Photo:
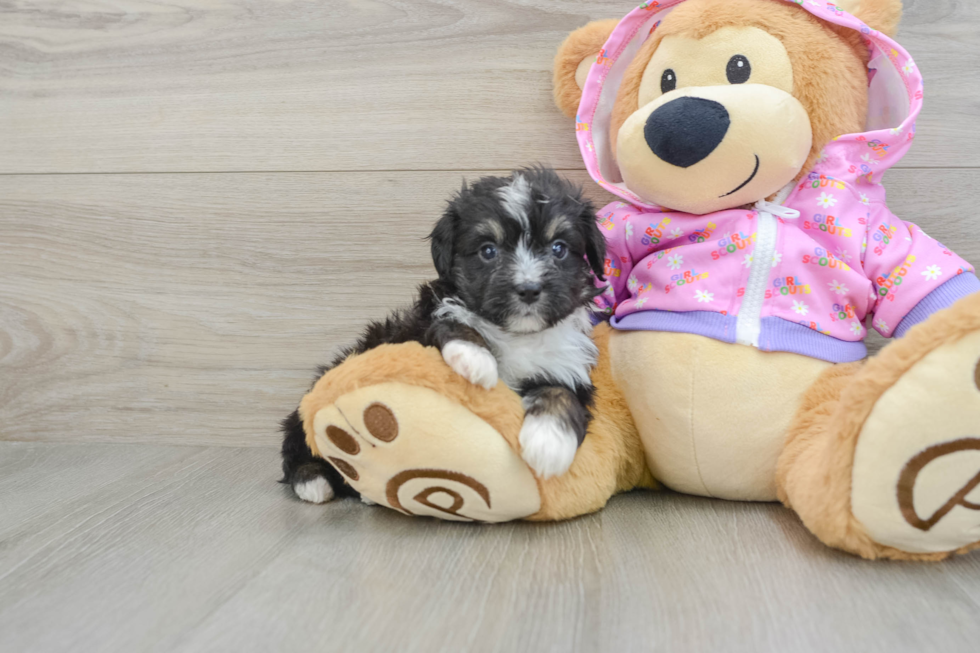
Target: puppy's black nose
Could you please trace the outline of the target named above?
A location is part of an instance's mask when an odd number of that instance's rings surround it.
[[[651,150],[666,163],[683,168],[688,168],[708,157],[722,142],[730,125],[730,116],[722,104],[708,99],[692,97],[682,97],[666,103],[651,113],[645,124],[644,137]]]
[[[540,298],[541,292],[541,285],[538,283],[525,283],[517,286],[517,293],[521,300],[522,301],[527,304],[533,304]]]

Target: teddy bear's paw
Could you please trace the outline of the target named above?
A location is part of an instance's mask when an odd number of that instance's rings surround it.
[[[490,351],[483,347],[473,343],[461,340],[452,340],[443,347],[442,354],[445,361],[455,372],[475,385],[481,386],[489,390],[496,386],[498,379],[498,372],[497,363]]]
[[[853,514],[875,542],[913,553],[932,553],[953,551],[980,541],[980,333],[973,333],[957,341],[938,347],[916,363],[878,399],[861,430],[855,451],[851,497]]]
[[[526,517],[540,510],[540,493],[532,473],[498,431],[462,405],[433,390],[396,382],[387,382],[351,391],[315,412],[313,422],[314,437],[319,453],[329,461],[366,500],[411,515],[426,515],[448,520],[498,522]]]
[[[577,451],[578,443],[576,435],[562,420],[547,414],[540,415],[528,414],[525,418],[519,437],[521,448],[521,454],[526,463],[532,468],[539,478],[546,479],[564,474],[570,467]]]

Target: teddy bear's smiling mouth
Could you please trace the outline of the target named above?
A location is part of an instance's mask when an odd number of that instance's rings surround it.
[[[754,155],[756,161],[755,168],[753,172],[749,178],[736,188],[730,192],[718,197],[722,198],[727,197],[737,192],[749,184],[754,178],[757,174],[760,168],[760,160],[758,155]]]

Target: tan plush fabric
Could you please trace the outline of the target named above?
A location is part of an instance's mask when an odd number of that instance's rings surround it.
[[[860,432],[856,446],[852,473],[851,510],[870,537],[879,543],[909,552],[924,553],[947,552],[980,540],[980,515],[972,505],[980,503],[980,488],[977,483],[980,466],[980,395],[975,379],[980,353],[980,331],[976,331],[953,343],[949,343],[931,352],[913,366],[879,398]],[[963,490],[962,500],[954,498]]]
[[[497,433],[514,453],[519,451],[518,437],[524,414],[519,397],[500,382],[491,392],[469,383],[445,365],[438,350],[412,343],[383,346],[349,359],[320,379],[301,402],[300,411],[310,448],[321,457],[339,459],[356,468],[364,461],[370,463],[352,484],[378,503],[390,505],[383,495],[388,480],[396,474],[422,465],[433,468],[460,470],[489,487],[502,487],[509,483],[522,488],[528,468],[514,469],[510,459],[492,446],[490,433]],[[524,517],[535,520],[554,520],[574,517],[601,509],[613,494],[637,487],[656,487],[646,465],[638,434],[621,393],[611,381],[610,363],[605,353],[611,329],[606,325],[598,326],[594,337],[600,349],[600,362],[592,376],[596,386],[595,415],[588,434],[567,474],[544,481],[536,479],[540,509],[518,515],[525,505],[511,499],[511,518]],[[405,421],[399,439],[420,452],[387,458],[368,453],[363,445],[355,456],[345,455],[331,442],[326,430],[332,425],[382,447],[364,423],[364,412],[376,399]],[[474,471],[472,455],[475,445],[492,457],[494,473]],[[445,433],[474,432],[472,440],[442,437]],[[500,514],[470,513],[471,518],[496,521]],[[484,421],[490,430],[475,426],[473,418]],[[479,496],[467,495],[478,504]]]
[[[539,511],[541,506],[537,484],[531,470],[498,431],[463,405],[436,390],[395,381],[390,381],[351,390],[315,412],[312,428],[318,451],[332,463],[362,495],[378,504],[412,515],[433,516],[448,520],[498,522],[523,518]]]
[[[757,201],[759,197],[775,194],[795,177],[811,151],[812,136],[806,111],[794,97],[774,87],[763,85],[727,85],[708,87],[688,87],[659,98],[628,118],[619,131],[617,159],[623,179],[632,191],[644,197],[656,198],[657,203],[679,211],[700,215],[731,208],[731,202],[742,204]],[[681,97],[694,97],[724,104],[732,123],[724,139],[709,157],[690,168],[682,168],[666,162],[651,150],[644,137],[647,119],[660,107]],[[746,151],[766,162],[753,177],[753,183],[730,195],[718,196],[719,189],[736,189],[753,173],[753,162]]]
[[[780,499],[799,514],[805,525],[826,544],[869,558],[935,560],[945,558],[949,553],[911,553],[876,543],[851,511],[852,478],[857,441],[879,399],[915,365],[932,352],[945,345],[953,345],[969,335],[980,331],[980,293],[966,298],[914,328],[903,338],[892,343],[867,364],[832,367],[804,396],[802,407],[790,429],[785,449],[778,463],[777,480]],[[956,405],[948,405],[943,414],[957,410]],[[971,549],[971,545],[959,549],[958,553]],[[933,415],[936,420],[942,420],[944,415]]]
[[[672,489],[691,494],[741,500],[772,501],[776,499],[775,466],[792,419],[799,406],[801,390],[818,378],[832,364],[791,353],[766,353],[747,346],[733,345],[693,334],[639,331],[613,333],[610,352],[615,378],[623,392],[637,424],[653,476]]]
[[[434,390],[461,404],[486,421],[516,449],[523,415],[520,398],[500,383],[492,392],[471,384],[454,373],[443,361],[440,352],[434,348],[426,348],[416,342],[397,345],[384,345],[363,354],[353,357],[321,378],[300,403],[300,415],[304,421],[308,444],[314,452],[319,453],[313,435],[313,419],[317,410],[336,401],[342,395],[359,388],[391,381],[397,381]]]
[[[892,37],[896,34],[903,12],[902,0],[837,0],[835,4],[863,21],[867,25]]]
[[[639,95],[644,72],[658,46],[667,36],[679,36],[691,39],[701,39],[725,27],[757,27],[776,37],[785,47],[793,66],[793,95],[805,108],[812,126],[812,147],[798,179],[809,172],[824,145],[838,135],[862,131],[867,110],[866,48],[861,55],[860,36],[850,30],[838,32],[805,11],[786,3],[772,0],[689,0],[672,11],[653,35],[642,47],[627,70],[618,93],[610,128],[612,143],[616,143],[619,130],[628,118],[640,108]],[[811,52],[822,52],[821,57],[813,57]]]
[[[613,494],[638,487],[655,488],[656,484],[647,466],[641,442],[628,406],[622,393],[613,380],[611,359],[608,353],[610,337],[617,335],[606,323],[595,328],[594,337],[600,353],[598,365],[591,376],[597,391],[593,412],[594,416],[587,435],[568,473],[539,483],[542,496],[542,511],[528,519],[541,520],[565,519],[600,510]]]
[[[449,370],[436,350],[413,344],[384,347],[350,359],[320,380],[300,406],[312,448],[338,465],[369,497],[412,514],[429,514],[443,518],[549,520],[570,518],[600,509],[614,493],[637,487],[656,487],[646,460],[668,483],[684,491],[743,499],[771,499],[774,455],[776,493],[824,543],[870,558],[933,560],[949,555],[945,552],[910,552],[876,542],[852,511],[853,475],[867,473],[855,465],[855,453],[862,431],[875,428],[874,409],[885,394],[909,382],[913,399],[923,383],[936,385],[933,357],[965,361],[957,383],[980,385],[975,359],[980,359],[980,297],[970,296],[915,328],[866,364],[831,365],[789,354],[769,354],[688,334],[614,332],[605,324],[595,329],[601,360],[593,376],[597,389],[595,421],[568,475],[543,482],[533,479],[518,455],[517,435],[522,417],[519,397],[501,384],[490,392],[469,384]],[[399,441],[389,436],[396,421],[412,451],[385,458],[384,449]],[[430,484],[404,473],[431,468],[455,472]],[[487,502],[482,490],[501,499],[492,510],[479,512]],[[332,425],[354,435],[350,440],[329,431]],[[789,433],[780,456],[779,432]],[[912,405],[907,392],[896,403]],[[944,406],[943,416],[950,416],[955,406]],[[963,426],[955,415],[948,424]],[[928,374],[917,377],[919,363]],[[959,388],[967,398],[975,390]],[[469,514],[463,505],[481,508]]]

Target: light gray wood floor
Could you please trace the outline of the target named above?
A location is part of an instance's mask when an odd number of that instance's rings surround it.
[[[365,323],[408,301],[415,284],[433,276],[423,237],[460,181],[534,162],[557,166],[600,201],[606,198],[584,174],[571,126],[550,103],[551,56],[566,33],[592,19],[622,16],[632,3],[610,0],[281,0],[275,2],[167,0],[0,2],[0,651],[347,650],[977,651],[980,638],[980,553],[936,565],[867,563],[822,547],[780,506],[739,504],[650,492],[619,497],[597,515],[558,525],[465,526],[410,519],[351,501],[318,507],[300,504],[278,484],[275,424],[306,390],[311,370]],[[980,4],[974,0],[907,0],[901,38],[926,77],[926,102],[913,152],[886,179],[893,210],[980,264]]]
[[[410,518],[348,499],[325,508],[301,503],[275,483],[276,452],[266,448],[102,444],[0,443],[0,651],[465,651],[919,651],[976,651],[980,635],[980,557],[966,556],[941,564],[869,563],[826,548],[814,540],[789,512],[775,505],[738,503],[645,492],[618,497],[599,514],[560,524],[465,525]]]

